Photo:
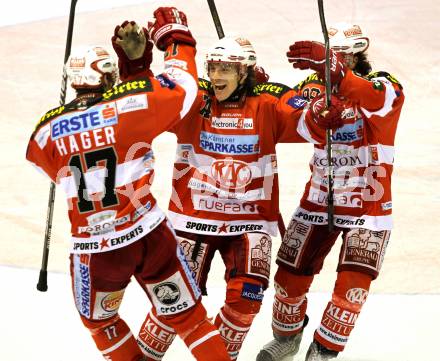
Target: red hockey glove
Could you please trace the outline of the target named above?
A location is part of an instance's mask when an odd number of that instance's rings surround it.
[[[128,76],[136,74],[149,69],[152,61],[152,53],[153,43],[150,41],[148,32],[145,28],[141,28],[133,21],[124,21],[122,24],[115,27],[114,34],[111,39],[113,48],[118,56],[118,63],[121,80],[125,80]]]
[[[256,84],[259,84],[267,82],[269,80],[269,76],[262,67],[258,66],[255,66],[254,69]]]
[[[158,49],[164,51],[167,47],[169,45],[173,43],[184,43],[192,46],[196,46],[196,42],[188,28],[186,15],[183,12],[179,11],[174,7],[160,7],[154,12],[155,22],[148,24],[148,30],[151,38]]]
[[[293,68],[306,69],[311,69],[317,72],[321,79],[325,80],[325,46],[321,43],[309,41],[300,41],[295,43],[289,47],[289,51],[287,53],[288,61],[293,64]],[[342,55],[330,49],[330,76],[332,85],[339,84],[346,72],[346,67],[344,64]]]
[[[318,124],[318,126],[324,129],[330,129],[335,130],[341,127],[344,123],[342,118],[344,109],[345,109],[343,103],[339,98],[334,95],[331,96],[331,106],[327,109],[325,102],[325,93],[323,93],[313,99],[310,105],[310,108],[312,115],[313,120]]]

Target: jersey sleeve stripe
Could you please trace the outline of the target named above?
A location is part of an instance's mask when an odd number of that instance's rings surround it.
[[[369,118],[370,118],[374,115],[382,117],[386,116],[388,113],[392,111],[393,107],[393,103],[397,96],[394,88],[392,84],[388,79],[382,77],[380,78],[374,78],[376,79],[380,79],[380,81],[384,84],[386,88],[385,99],[384,104],[382,108],[376,111],[372,112],[370,112],[366,109],[362,107],[361,108],[364,114]]]
[[[181,119],[184,118],[189,111],[195,100],[197,95],[198,89],[198,84],[192,75],[187,72],[175,67],[171,67],[165,71],[165,74],[171,79],[178,84],[184,89],[186,93],[185,95],[183,105],[180,114]]]
[[[306,140],[311,143],[315,144],[319,144],[319,142],[314,139],[313,138],[307,126],[306,121],[306,115],[308,110],[307,106],[303,111],[300,118],[298,122],[297,129],[298,134],[299,134]]]

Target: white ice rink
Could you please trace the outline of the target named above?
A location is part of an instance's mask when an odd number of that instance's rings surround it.
[[[372,43],[368,52],[374,69],[392,72],[403,83],[406,98],[396,138],[396,159],[393,180],[393,210],[395,225],[380,276],[372,285],[371,292],[344,353],[337,359],[349,361],[440,361],[440,350],[437,330],[440,323],[440,250],[439,239],[440,197],[438,193],[440,174],[440,124],[438,109],[440,90],[440,2],[432,0],[324,0],[328,24],[345,21],[361,24],[370,37]],[[71,298],[67,246],[69,227],[62,193],[57,191],[49,265],[49,292],[41,293],[35,290],[41,259],[49,185],[24,159],[27,141],[40,114],[58,103],[70,0],[14,0],[2,5],[0,16],[0,127],[0,200],[0,309],[2,313],[0,328],[0,361],[97,361],[101,359],[86,329],[82,326]],[[216,0],[217,7],[226,34],[241,34],[252,40],[260,63],[271,76],[271,80],[293,85],[308,73],[291,69],[284,56],[288,45],[297,40],[322,40],[316,0]],[[204,52],[217,38],[206,0],[78,0],[73,45],[102,44],[109,46],[113,28],[124,20],[135,20],[144,24],[158,6],[174,5],[187,13],[191,29],[198,42],[198,64],[201,71]],[[277,148],[281,190],[280,205],[286,221],[295,209],[309,175],[308,166],[311,150],[310,145],[281,145]],[[323,271],[316,277],[309,299],[309,323],[296,361],[304,360],[306,350],[332,290],[339,243],[327,258]],[[165,210],[170,193],[172,164],[176,141],[170,134],[163,134],[153,144],[157,159],[155,183],[152,190]],[[257,317],[240,354],[239,361],[253,361],[261,346],[271,339],[270,323],[273,288],[266,293],[261,312]],[[138,286],[133,282],[128,288],[120,312],[136,334],[150,305]],[[215,257],[208,284],[209,297],[203,300],[210,315],[214,316],[224,301],[223,269],[220,258]],[[191,360],[191,355],[177,338],[164,361]],[[157,73],[161,68],[161,55],[156,51],[152,68]],[[280,243],[278,236],[273,243],[274,255]]]
[[[95,348],[87,330],[83,326],[76,312],[70,289],[70,279],[66,274],[58,273],[49,274],[49,289],[47,293],[36,292],[35,286],[39,270],[28,270],[10,267],[0,267],[0,274],[5,292],[2,302],[4,312],[0,334],[2,345],[0,349],[0,360],[5,361],[47,360],[54,361],[87,361],[100,360],[100,355]],[[347,347],[338,359],[348,361],[438,361],[438,335],[435,331],[438,325],[433,317],[440,304],[440,295],[400,295],[372,294],[369,298],[358,320]],[[245,361],[254,361],[260,346],[271,339],[271,331],[270,327],[273,290],[271,289],[266,293],[261,312],[256,318],[238,360]],[[136,283],[132,281],[127,290],[119,312],[131,327],[133,333],[137,333],[150,305],[146,296]],[[303,360],[314,329],[319,323],[321,314],[330,297],[329,293],[312,292],[309,298],[309,306],[310,322],[304,333],[303,343],[295,360]],[[224,299],[224,287],[213,287],[208,290],[209,296],[204,302],[210,316],[215,316]],[[190,353],[182,342],[176,338],[163,361],[180,361],[193,359]],[[15,297],[6,297],[12,293]]]

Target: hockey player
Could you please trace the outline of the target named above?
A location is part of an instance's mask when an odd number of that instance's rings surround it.
[[[150,73],[116,85],[118,69],[108,52],[103,47],[90,47],[72,54],[65,65],[71,85],[76,91],[76,98],[69,104],[52,109],[41,118],[30,140],[26,158],[66,191],[72,232],[70,266],[74,299],[82,321],[89,330],[97,347],[106,360],[121,361],[152,360],[144,355],[128,326],[117,313],[131,276],[135,277],[148,296],[156,310],[156,322],[175,329],[197,360],[230,360],[216,327],[207,320],[206,311],[201,303],[201,295],[178,244],[174,232],[150,191],[153,175],[154,158],[150,143],[155,137],[168,129],[186,115],[194,101],[197,90],[195,56],[195,41],[187,27],[185,15],[179,11],[160,8],[154,14],[156,19],[151,28],[151,33],[156,42],[164,45],[163,50],[168,49],[164,72],[155,78]],[[133,49],[141,48],[142,60],[132,66],[149,68],[152,58],[152,44],[146,32],[133,23],[126,22],[116,29],[116,40],[120,57],[140,57]],[[133,30],[130,38],[122,37],[125,27]],[[133,47],[132,42],[141,46]]]
[[[223,38],[207,51],[205,65],[209,80],[200,80],[198,98],[192,112],[171,130],[177,135],[178,146],[173,179],[173,192],[169,207],[169,215],[198,283],[205,295],[207,277],[215,252],[219,251],[226,267],[225,278],[227,285],[225,303],[216,317],[215,322],[233,360],[237,358],[242,344],[261,305],[264,291],[268,284],[271,254],[271,236],[277,235],[278,203],[278,181],[275,145],[280,142],[324,142],[325,136],[324,128],[339,125],[341,121],[339,102],[334,98],[334,104],[324,116],[304,108],[306,102],[295,92],[286,86],[275,83],[255,84],[255,74],[256,54],[250,42],[243,38]],[[138,341],[160,360],[173,340],[168,338],[159,343],[145,326],[145,335]],[[155,320],[153,315],[147,317],[146,324],[150,325]]]
[[[384,257],[392,226],[391,174],[393,166],[395,133],[404,99],[401,84],[387,72],[372,72],[366,53],[370,41],[357,25],[340,24],[329,29],[332,67],[331,80],[339,95],[345,97],[345,118],[348,123],[336,130],[332,136],[334,180],[335,228],[331,234],[328,230],[326,209],[328,180],[326,176],[327,160],[325,147],[316,144],[310,166],[312,173],[300,203],[291,220],[277,255],[278,270],[275,275],[275,297],[273,308],[272,328],[275,339],[263,347],[257,357],[257,361],[276,361],[298,352],[303,331],[307,323],[307,295],[314,276],[320,272],[325,258],[341,233],[343,241],[337,271],[337,278],[332,297],[326,308],[307,353],[306,361],[328,360],[336,357],[344,348],[361,310],[367,298],[371,282],[378,276]],[[324,92],[324,47],[320,44],[307,41],[293,44],[287,54],[295,68],[312,69],[317,71],[294,88],[308,101]]]

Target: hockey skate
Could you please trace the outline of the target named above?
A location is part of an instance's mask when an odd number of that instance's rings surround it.
[[[286,356],[294,356],[298,352],[303,333],[303,331],[295,335],[291,336],[282,336],[274,334],[274,340],[271,341],[264,346],[263,347],[257,356],[256,361],[279,361],[283,360]]]
[[[326,348],[314,340],[310,345],[306,355],[306,357],[305,361],[325,361],[330,360],[337,357],[338,353],[337,351],[330,350]]]

